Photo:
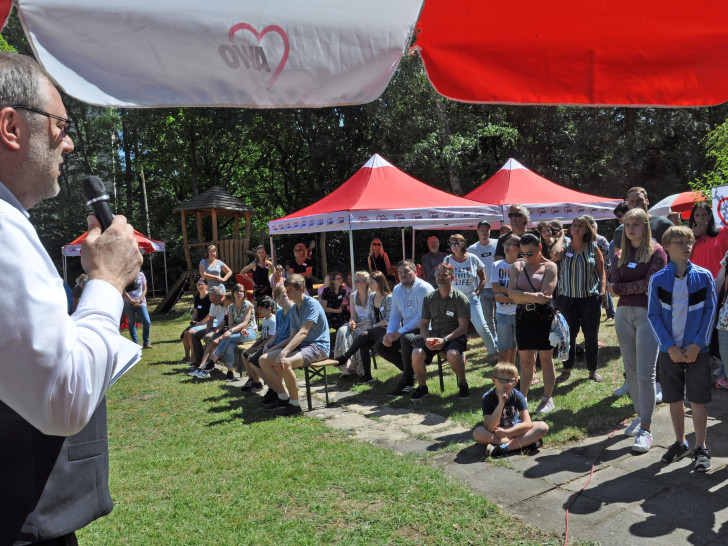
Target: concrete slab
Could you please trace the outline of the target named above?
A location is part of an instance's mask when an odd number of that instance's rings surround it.
[[[434,444],[435,443],[417,439],[407,439],[397,443],[394,448],[395,452],[401,455],[408,454],[426,454],[430,452]]]
[[[536,455],[513,458],[509,457],[510,464],[517,470],[521,471],[528,478],[541,478],[556,486],[585,476],[590,472],[592,464],[591,460],[567,451],[562,451],[555,449],[541,449]],[[595,468],[602,468],[600,464]]]
[[[540,495],[554,488],[553,484],[538,478],[530,479],[504,466],[494,466],[484,463],[480,465],[472,465],[476,471],[468,476],[466,480],[467,485],[475,492],[485,496],[502,507],[507,508],[511,506]]]
[[[334,417],[328,419],[326,423],[329,427],[340,430],[345,429],[358,429],[367,428],[372,426],[376,423],[355,412],[340,412]]]
[[[667,490],[671,487],[669,484],[630,473],[616,467],[605,467],[596,471],[589,480],[588,485],[581,494],[606,504],[620,503],[627,505],[642,502]],[[580,491],[587,482],[588,476],[584,477],[562,485],[563,488],[574,492]]]

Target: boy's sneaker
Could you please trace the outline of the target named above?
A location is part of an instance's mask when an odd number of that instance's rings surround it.
[[[724,378],[718,378],[718,379],[715,384],[715,388],[720,389],[728,389],[728,379]]]
[[[370,375],[364,375],[358,380],[357,384],[359,385],[363,385],[372,383],[376,380]]]
[[[655,403],[658,404],[662,403],[663,398],[663,394],[661,386],[659,382],[656,382],[656,388]]]
[[[228,382],[232,382],[236,380],[232,371],[230,370],[229,369],[226,375],[226,381]]]
[[[211,361],[205,365],[203,369],[206,371],[212,371],[215,367],[215,363]]]
[[[670,446],[665,454],[661,459],[662,463],[667,464],[677,461],[688,453],[689,449],[688,445],[685,443],[676,442]]]
[[[197,373],[200,369],[197,367],[193,367],[188,371],[188,375],[194,377],[195,377]]]
[[[617,397],[621,397],[627,394],[628,392],[628,385],[625,380],[622,386],[618,388],[613,391],[613,396]]]
[[[470,398],[470,394],[469,387],[467,383],[462,383],[464,384],[459,384],[459,398],[462,399],[466,399]]]
[[[289,399],[283,400],[280,399],[276,393],[276,400],[264,405],[263,404],[263,408],[267,410],[276,410],[280,408],[286,407],[289,403]]]
[[[495,458],[503,456],[507,454],[507,449],[503,448],[501,444],[488,444],[486,447],[486,456],[491,458]]]
[[[241,386],[241,391],[246,392],[250,391],[253,385],[253,383],[252,379],[249,378],[244,385]]]
[[[635,439],[634,443],[632,447],[632,451],[643,453],[648,451],[651,447],[653,443],[653,439],[651,433],[646,430],[640,429]]]
[[[641,429],[641,419],[638,415],[632,422],[629,426],[625,429],[624,434],[628,436],[634,437],[638,436]]]
[[[262,404],[265,405],[275,401],[279,398],[276,392],[271,388],[270,387],[262,398]]]
[[[711,467],[711,458],[708,449],[703,447],[699,447],[694,450],[692,458],[694,462],[694,468],[695,472],[707,472]]]
[[[389,395],[395,397],[411,393],[414,389],[413,385],[408,384],[404,381],[400,381],[394,390]]]
[[[423,386],[418,386],[412,391],[411,398],[412,401],[420,400],[425,397],[429,395],[429,391],[427,385]]]
[[[520,449],[523,453],[524,452],[536,451],[542,447],[543,443],[542,439],[539,439],[534,442]]]
[[[543,414],[551,412],[555,409],[554,403],[552,397],[542,397],[541,401],[535,411],[535,414]]]
[[[255,393],[259,392],[263,390],[263,383],[259,382],[255,383],[250,380],[240,389],[244,392],[249,393]]]
[[[287,404],[276,411],[276,416],[281,417],[287,417],[294,416],[302,414],[302,410],[300,406],[296,406],[288,402]]]

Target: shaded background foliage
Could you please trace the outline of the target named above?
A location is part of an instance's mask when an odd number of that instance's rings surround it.
[[[87,210],[79,188],[80,179],[93,173],[108,183],[115,210],[127,215],[138,230],[167,243],[171,281],[185,269],[180,216],[171,212],[178,204],[218,184],[259,211],[253,217],[252,244],[267,242],[267,221],[299,209],[327,195],[357,171],[376,152],[411,175],[435,187],[461,195],[473,190],[512,157],[541,175],[571,188],[612,197],[622,196],[631,185],[645,186],[653,203],[667,195],[688,189],[690,182],[700,188],[728,180],[728,106],[687,109],[656,108],[593,108],[558,106],[475,105],[452,102],[438,95],[427,80],[420,59],[407,55],[381,98],[366,105],[318,109],[254,110],[226,108],[110,109],[87,105],[63,95],[70,119],[75,150],[63,165],[60,194],[32,210],[32,218],[48,251],[60,267],[60,247],[84,231]],[[400,230],[355,231],[356,267],[363,267],[372,236],[380,237],[394,262],[402,256]],[[329,268],[348,269],[348,234],[331,232],[325,237]],[[0,46],[32,55],[17,18],[14,14],[4,31]],[[320,239],[315,235],[308,237],[276,237],[279,256],[290,257],[296,240]],[[161,260],[154,259],[156,287],[163,286]],[[424,233],[417,237],[418,254],[426,250]],[[230,238],[232,226],[223,224],[219,238]],[[70,260],[71,277],[80,271],[78,260]],[[204,231],[208,241],[212,236],[209,222]]]

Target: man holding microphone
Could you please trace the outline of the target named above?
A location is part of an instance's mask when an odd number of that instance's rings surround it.
[[[58,194],[59,165],[74,146],[68,134],[70,124],[60,96],[45,72],[29,57],[0,51],[0,259],[0,272],[10,289],[0,303],[0,447],[0,544],[76,544],[75,531],[111,511],[112,503],[108,488],[108,454],[105,394],[118,348],[118,327],[123,306],[122,293],[138,274],[142,259],[125,218],[117,215],[104,233],[95,217],[88,217],[89,233],[82,250],[82,264],[89,278],[74,315],[69,317],[62,281],[28,219],[27,209]]]

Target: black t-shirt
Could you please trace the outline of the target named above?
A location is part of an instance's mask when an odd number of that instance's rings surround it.
[[[211,303],[208,294],[203,298],[200,297],[199,293],[194,295],[193,302],[194,308],[197,312],[196,316],[196,320],[200,321],[209,315],[209,312]]]
[[[508,399],[505,403],[499,424],[500,428],[509,428],[521,422],[520,417],[520,411],[529,409],[525,397],[517,389],[513,389],[510,394]],[[494,388],[484,394],[482,400],[482,412],[484,416],[493,414],[498,405],[498,398]]]
[[[299,274],[304,275],[308,267],[312,267],[310,260],[305,260],[302,264],[298,264],[298,263],[294,258],[287,263],[287,267],[293,270],[293,272]],[[305,281],[307,290],[309,294],[313,296],[313,282],[310,278],[306,278]]]

